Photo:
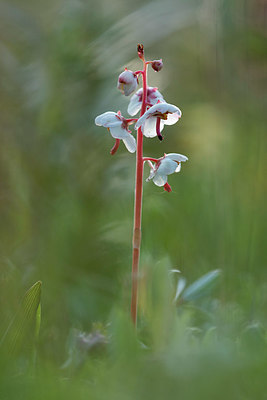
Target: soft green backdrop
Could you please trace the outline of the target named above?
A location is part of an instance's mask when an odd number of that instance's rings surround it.
[[[213,269],[222,269],[222,280],[214,296],[227,307],[228,320],[235,320],[235,309],[241,315],[240,324],[264,320],[266,316],[266,237],[264,233],[266,170],[264,155],[266,148],[266,102],[264,96],[266,68],[266,44],[264,34],[264,1],[227,0],[101,1],[0,1],[0,104],[1,110],[0,185],[0,271],[1,331],[5,330],[25,291],[37,280],[43,281],[42,302],[41,349],[44,359],[59,365],[66,359],[66,341],[72,328],[90,331],[93,321],[109,322],[114,305],[127,311],[129,304],[135,156],[127,152],[122,144],[114,158],[108,154],[114,142],[106,130],[93,125],[95,116],[109,110],[126,112],[128,101],[116,88],[117,77],[126,65],[132,69],[141,67],[136,55],[136,43],[144,43],[147,58],[162,58],[165,66],[160,73],[149,71],[149,85],[158,87],[167,101],[180,107],[184,115],[178,124],[164,129],[165,140],[145,139],[144,154],[160,158],[164,152],[176,152],[188,155],[189,161],[183,165],[181,173],[168,178],[174,192],[168,194],[151,183],[144,183],[143,232],[141,269],[150,268],[158,262],[168,259],[169,268],[178,268],[189,282]],[[145,177],[150,172],[145,166]]]

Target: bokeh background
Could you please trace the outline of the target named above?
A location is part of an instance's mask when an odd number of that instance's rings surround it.
[[[42,322],[40,337],[42,357],[55,365],[63,363],[66,357],[66,343],[72,328],[90,331],[93,322],[109,323],[114,307],[129,310],[135,156],[128,153],[122,144],[114,157],[108,154],[114,142],[106,130],[93,125],[95,117],[108,110],[126,112],[128,101],[116,88],[118,74],[125,68],[139,69],[141,65],[136,54],[136,43],[143,43],[147,59],[163,58],[164,68],[160,73],[149,71],[149,86],[157,86],[168,102],[177,105],[184,113],[179,123],[164,129],[164,141],[145,139],[144,154],[160,158],[164,152],[179,152],[189,157],[180,174],[169,176],[173,192],[168,194],[151,183],[144,183],[143,230],[141,273],[160,262],[168,263],[169,268],[181,270],[182,275],[191,282],[212,269],[222,269],[222,280],[214,295],[226,307],[227,319],[244,327],[244,322],[266,321],[266,237],[264,233],[266,173],[264,154],[266,147],[266,2],[238,0],[167,0],[161,1],[93,0],[48,0],[44,2],[10,0],[0,2],[0,103],[1,109],[0,132],[1,137],[0,156],[0,263],[1,332],[5,330],[25,291],[37,280],[42,280]],[[145,166],[145,177],[150,173]]]

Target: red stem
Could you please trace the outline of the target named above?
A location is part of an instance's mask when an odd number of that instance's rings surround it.
[[[143,176],[143,136],[142,131],[140,126],[137,133],[136,170],[135,191],[134,219],[133,240],[132,276],[132,284],[131,307],[131,317],[134,324],[136,327],[137,317],[137,309],[138,287],[138,275],[140,255],[141,235],[141,224],[142,202]],[[144,114],[146,110],[147,90],[147,64],[143,59],[144,68],[142,72],[143,80],[143,94],[141,111],[140,116]]]
[[[157,163],[159,160],[159,159],[148,157],[143,157],[143,161],[145,162],[146,161],[152,161]]]
[[[126,122],[129,124],[131,124],[137,121],[139,119],[137,118],[129,118],[131,119],[126,119]]]

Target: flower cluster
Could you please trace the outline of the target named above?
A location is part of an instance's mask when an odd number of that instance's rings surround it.
[[[143,62],[144,66],[144,70],[134,72],[126,68],[118,77],[117,88],[126,96],[133,94],[130,100],[127,111],[131,117],[135,116],[141,109],[140,118],[126,118],[122,116],[120,111],[115,112],[111,111],[106,112],[100,115],[95,118],[95,124],[107,128],[111,135],[115,140],[115,145],[111,150],[111,154],[115,154],[122,140],[128,151],[134,153],[137,149],[137,143],[132,131],[128,128],[134,123],[134,128],[144,136],[150,138],[158,137],[161,142],[163,140],[162,131],[165,125],[172,125],[179,121],[182,115],[180,109],[174,105],[167,103],[162,95],[156,87],[149,87],[146,83],[146,69],[149,63],[156,72],[160,71],[163,66],[162,60],[145,61],[144,56],[143,47],[139,44],[138,51],[138,56]],[[163,186],[166,191],[171,191],[171,187],[167,182],[167,176],[173,173],[181,171],[181,162],[187,161],[187,157],[177,153],[169,153],[158,159],[147,157],[142,157],[142,162],[147,161],[150,167],[150,174],[146,181],[152,180],[158,186]],[[143,87],[136,91],[139,81],[141,75],[143,79]]]

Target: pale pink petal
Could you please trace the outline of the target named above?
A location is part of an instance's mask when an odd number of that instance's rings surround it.
[[[127,110],[129,115],[133,116],[137,114],[141,108],[141,104],[142,104],[139,99],[139,96],[136,94],[134,94],[131,98],[129,103],[128,108]]]
[[[114,137],[116,139],[125,139],[127,138],[129,134],[127,130],[125,129],[120,125],[120,126],[113,127],[109,128],[109,130],[113,138]]]
[[[178,107],[175,106],[167,103],[165,102],[161,102],[163,103],[158,103],[154,105],[150,108],[140,117],[136,123],[135,128],[136,129],[142,125],[143,125],[146,119],[154,115],[157,116],[155,115],[170,113],[177,113],[178,116],[180,112],[181,113]]]
[[[164,158],[161,162],[157,171],[157,174],[162,175],[168,175],[174,173],[177,167],[177,162],[172,160],[168,158]]]
[[[179,162],[184,162],[188,160],[188,158],[184,155],[176,153],[169,153],[165,155],[165,158],[170,158],[172,160]]]
[[[167,176],[165,175],[161,175],[157,173],[156,174],[153,179],[153,181],[157,186],[161,186],[160,187],[165,185],[167,181]]]
[[[136,141],[134,137],[133,137],[129,132],[127,137],[123,139],[123,141],[127,149],[130,153],[134,153],[136,150]]]
[[[100,115],[95,118],[95,124],[99,126],[109,127],[110,125],[116,123],[117,125],[122,122],[117,118],[117,113],[109,111]]]
[[[168,114],[167,115],[167,120],[164,120],[164,124],[167,125],[172,125],[176,123],[179,119],[181,116],[181,112],[174,112],[176,113]]]
[[[150,87],[148,89],[148,95],[147,100],[150,104],[154,105],[158,103],[158,101],[162,102],[166,102],[165,101],[162,95],[158,90],[153,90],[156,88]]]
[[[126,96],[128,96],[133,93],[136,89],[138,84],[137,85],[137,80],[135,80],[130,84],[124,84],[123,87],[123,94]]]
[[[151,138],[157,136],[156,127],[157,118],[155,117],[151,117],[146,119],[144,124],[142,127],[142,131],[144,136]]]
[[[180,112],[179,108],[174,105],[165,102],[161,102],[161,103],[156,104],[153,106],[148,110],[151,114],[156,113],[160,113],[164,114],[168,112],[169,113],[171,113]]]
[[[149,114],[147,114],[149,110],[145,112],[138,120],[135,125],[135,128],[136,130],[145,123],[146,119],[151,115]]]
[[[146,182],[148,182],[152,179],[153,179],[156,173],[156,169],[155,168],[151,168],[150,173],[147,179],[146,178]]]
[[[176,173],[180,172],[181,168],[181,163],[179,163],[178,165],[177,163],[177,168],[175,170]]]

